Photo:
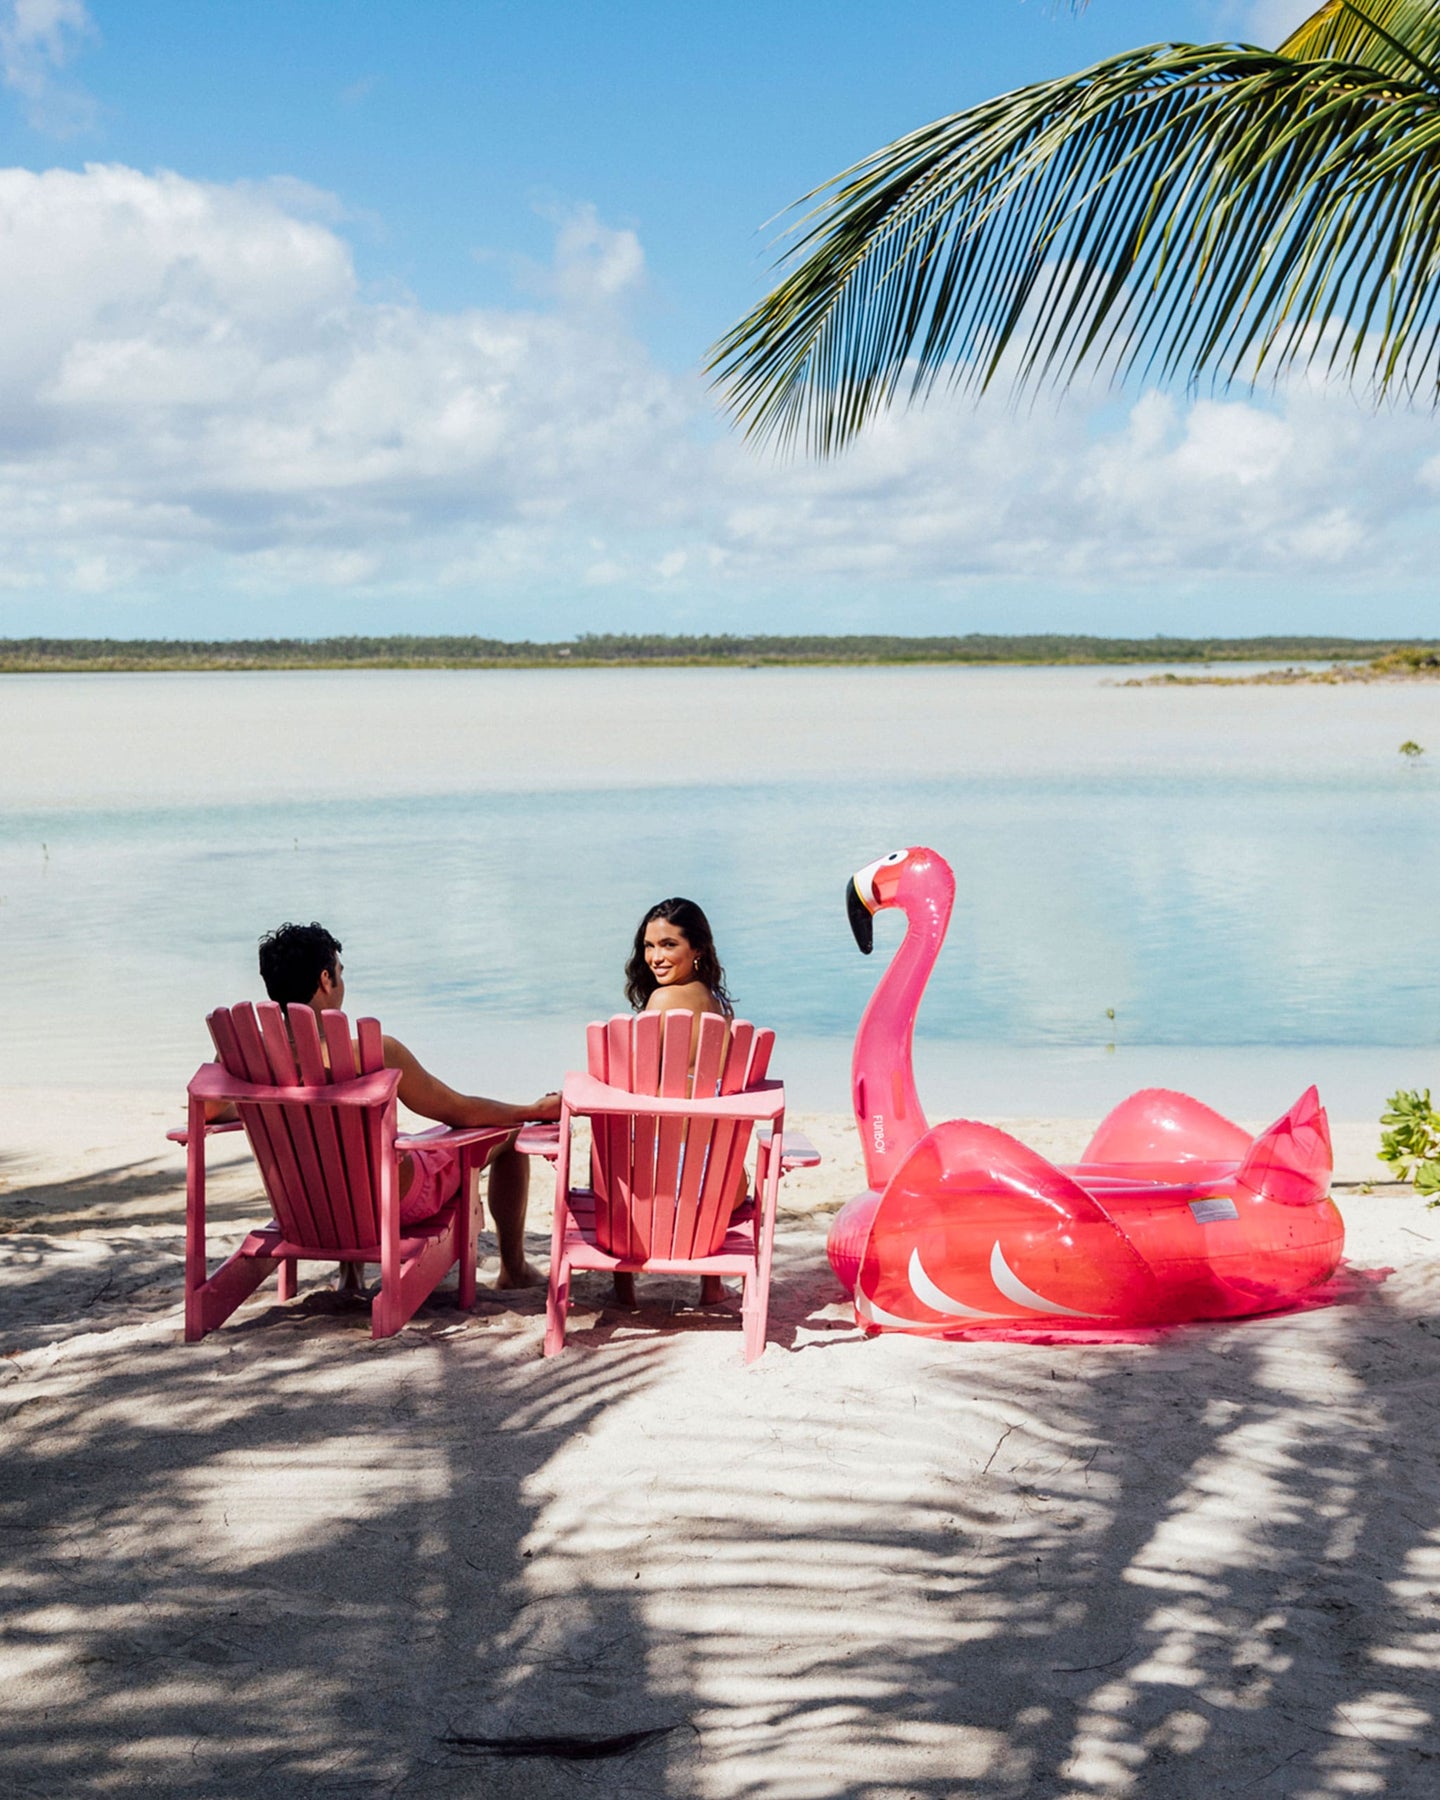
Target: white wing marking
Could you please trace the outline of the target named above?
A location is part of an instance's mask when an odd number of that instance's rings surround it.
[[[922,1322],[908,1319],[893,1314],[878,1306],[857,1287],[855,1294],[855,1304],[858,1313],[872,1323],[910,1329],[920,1329]]]
[[[924,1269],[917,1248],[912,1251],[908,1272],[911,1287],[918,1301],[935,1311],[953,1316],[980,1319],[993,1319],[1006,1316],[971,1307],[954,1299],[935,1284]]]
[[[998,1239],[992,1251],[990,1273],[996,1288],[1008,1299],[1018,1304],[1046,1314],[1079,1317],[1094,1317],[1092,1313],[1070,1308],[1048,1300],[1025,1285],[1008,1266]]]

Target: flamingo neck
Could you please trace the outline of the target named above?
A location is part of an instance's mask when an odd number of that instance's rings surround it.
[[[901,903],[908,922],[905,937],[878,983],[861,1020],[852,1057],[852,1097],[870,1188],[882,1191],[907,1154],[929,1129],[915,1086],[913,1072],[913,1032],[916,1015],[948,925],[950,904],[939,897]]]

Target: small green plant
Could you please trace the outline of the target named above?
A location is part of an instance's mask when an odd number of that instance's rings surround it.
[[[1399,748],[1399,753],[1409,759],[1419,758],[1425,754],[1424,747],[1413,740],[1406,740]]]
[[[1430,1090],[1399,1090],[1390,1097],[1387,1110],[1381,1115],[1382,1135],[1379,1157],[1396,1170],[1401,1180],[1413,1181],[1416,1190],[1432,1207],[1440,1205],[1440,1115],[1433,1106]]]

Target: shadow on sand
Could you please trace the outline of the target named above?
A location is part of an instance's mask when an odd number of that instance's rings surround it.
[[[604,1309],[604,1284],[582,1289],[566,1355],[540,1360],[541,1300],[485,1297],[468,1321],[438,1297],[399,1338],[372,1344],[366,1318],[319,1291],[286,1308],[264,1296],[197,1347],[179,1343],[174,1293],[137,1279],[179,1242],[174,1178],[161,1227],[7,1238],[6,1299],[19,1281],[30,1322],[0,1365],[7,1604],[3,1789],[20,1797],[162,1793],[169,1797],[691,1795],[895,1799],[1432,1795],[1440,1783],[1435,1707],[1437,1526],[1432,1432],[1440,1348],[1418,1301],[1387,1285],[1330,1310],[1108,1348],[861,1340],[842,1321],[815,1232],[791,1232],[782,1248],[770,1348],[755,1369],[740,1367],[738,1321],[685,1310],[682,1291],[657,1285],[636,1317]],[[109,1281],[78,1320],[71,1255]]]

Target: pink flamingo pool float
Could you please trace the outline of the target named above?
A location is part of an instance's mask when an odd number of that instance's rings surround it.
[[[854,1047],[851,1087],[870,1188],[843,1208],[830,1232],[830,1260],[867,1327],[941,1335],[994,1327],[1080,1328],[1146,1326],[1274,1311],[1295,1303],[1334,1272],[1343,1250],[1344,1225],[1328,1193],[1333,1160],[1326,1116],[1313,1086],[1275,1124],[1256,1138],[1188,1095],[1153,1088],[1130,1095],[1103,1120],[1078,1164],[1060,1167],[995,1127],[963,1119],[928,1126],[912,1078],[912,1041],[916,1012],[948,927],[955,891],[952,869],[935,851],[917,846],[885,857],[856,874],[846,892],[852,929],[863,953],[873,949],[873,914],[893,906],[906,914],[906,935],[865,1009]]]

